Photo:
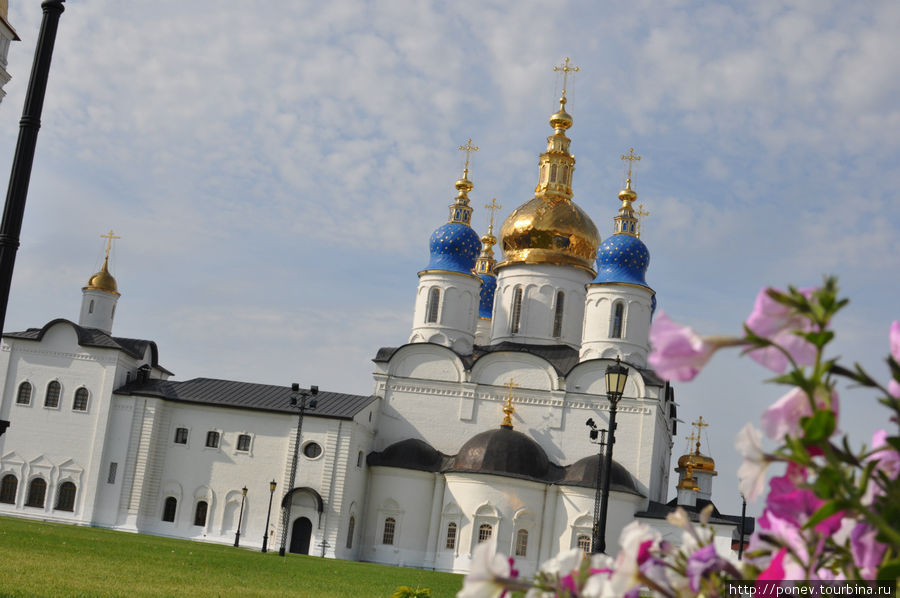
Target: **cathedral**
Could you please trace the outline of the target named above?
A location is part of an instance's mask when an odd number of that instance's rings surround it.
[[[374,390],[369,396],[207,378],[173,381],[154,341],[114,336],[115,310],[121,294],[108,265],[113,233],[107,235],[106,260],[83,288],[79,322],[55,318],[41,327],[2,335],[0,418],[12,423],[0,440],[0,514],[335,558],[458,572],[468,572],[474,547],[486,541],[514,559],[523,576],[533,574],[541,562],[570,547],[590,551],[601,479],[609,479],[605,504],[607,553],[616,553],[620,531],[633,520],[646,522],[677,543],[681,535],[665,518],[680,504],[695,516],[711,502],[715,463],[696,443],[671,466],[678,423],[674,389],[647,366],[649,330],[657,299],[646,278],[650,254],[641,238],[630,169],[605,241],[590,216],[573,201],[572,178],[575,166],[568,133],[573,124],[564,89],[541,157],[534,197],[512,211],[494,236],[493,211],[486,236],[472,230],[468,152],[447,221],[430,236],[430,258],[419,273],[408,344],[378,349],[374,359]],[[730,550],[742,518],[721,514],[713,507],[711,519],[720,548]],[[607,471],[600,441],[614,414],[614,457]],[[606,373],[613,367],[624,376],[624,387],[607,390]],[[677,496],[668,499],[669,475],[678,474]]]

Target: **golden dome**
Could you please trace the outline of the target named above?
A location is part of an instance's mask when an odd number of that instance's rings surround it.
[[[100,271],[91,276],[87,284],[82,290],[98,290],[117,295],[120,295],[117,289],[117,284],[115,279],[108,270],[108,255]]]

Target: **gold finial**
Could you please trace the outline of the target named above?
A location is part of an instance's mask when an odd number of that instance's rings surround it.
[[[567,79],[569,72],[576,72],[580,71],[580,67],[576,66],[569,66],[570,58],[566,57],[563,64],[558,66],[554,66],[553,69],[556,72],[563,72],[563,78],[564,76],[562,91],[561,95],[563,99],[562,101],[564,104],[567,91]]]
[[[641,160],[641,156],[636,156],[634,152],[634,148],[633,147],[629,149],[629,154],[620,156],[622,160],[628,160],[628,170],[626,182],[626,189],[631,189],[632,170],[633,162]]]
[[[513,425],[511,417],[515,410],[512,405],[513,395],[513,389],[520,386],[514,382],[513,378],[510,379],[504,386],[508,387],[508,392],[506,400],[506,404],[502,409],[505,416],[500,427],[512,429]]]
[[[699,421],[691,422],[691,425],[697,427],[696,444],[695,454],[700,454],[700,448],[702,428],[705,427],[709,427],[709,424],[703,421],[703,417],[701,415],[698,420]]]
[[[693,431],[692,430],[690,436],[685,436],[685,439],[689,441],[688,442],[687,448],[688,454],[691,454],[691,448],[694,443],[696,439],[696,437]]]
[[[489,229],[489,235],[493,235],[493,231],[495,211],[499,209],[502,209],[502,205],[496,203],[496,198],[492,198],[490,204],[485,204],[485,208],[491,210]]]
[[[122,237],[114,235],[112,228],[108,233],[104,235],[100,235],[101,238],[107,239],[107,244],[105,252],[105,260],[109,261],[108,260],[111,248],[111,244],[113,239],[119,239]]]
[[[639,204],[637,213],[635,213],[637,217],[637,225],[636,236],[640,239],[642,228],[642,221],[643,217],[650,215],[650,212],[644,210],[644,204]]]
[[[461,151],[465,151],[466,153],[465,167],[464,168],[463,179],[467,179],[470,157],[470,152],[475,151],[479,151],[479,147],[472,145],[472,139],[468,138],[466,146],[461,145],[457,148]]]

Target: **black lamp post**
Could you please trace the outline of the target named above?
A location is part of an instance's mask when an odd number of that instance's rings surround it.
[[[744,545],[745,532],[746,512],[746,508],[747,504],[746,499],[742,493],[742,510],[740,526],[740,537],[738,549],[738,561],[742,560],[742,557]]]
[[[606,444],[606,438],[607,430],[598,429],[593,419],[589,418],[586,423],[590,430],[589,434],[591,442],[599,445],[599,448],[595,481],[596,486],[595,491],[593,519],[591,551],[596,553],[598,531],[599,527],[598,525],[601,500],[601,491],[602,487],[601,478],[603,469],[604,451]]]
[[[234,547],[239,547],[240,531],[242,523],[242,516],[244,508],[244,504],[245,500],[248,490],[245,485],[242,489],[242,497],[240,511],[239,516],[239,520],[235,536]]]
[[[275,489],[277,485],[274,479],[269,483],[270,489],[270,499],[267,512],[267,518],[265,527],[263,540],[261,552],[266,553],[267,551],[268,533],[270,521],[271,509]]]
[[[301,437],[305,409],[316,409],[318,400],[314,398],[318,393],[318,386],[311,385],[309,389],[300,389],[298,383],[293,383],[291,389],[293,394],[290,401],[292,406],[298,409],[298,423],[288,487],[283,500],[282,511],[281,542],[279,552],[279,556],[285,556],[286,542],[292,501],[285,500],[294,487]],[[308,404],[306,400],[313,397]],[[296,393],[300,395],[299,401]]]
[[[615,364],[608,367],[605,374],[607,390],[607,396],[610,403],[609,426],[609,432],[603,471],[603,478],[601,502],[597,522],[593,529],[592,548],[592,553],[605,553],[606,544],[605,537],[610,487],[610,479],[612,464],[613,448],[615,439],[617,404],[623,394],[628,375],[628,368],[622,365],[618,357]]]

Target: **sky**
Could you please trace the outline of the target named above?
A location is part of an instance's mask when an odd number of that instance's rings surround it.
[[[531,197],[563,80],[552,69],[567,57],[581,69],[568,80],[575,200],[593,218],[603,238],[610,234],[623,178],[622,156],[632,146],[639,156],[632,183],[647,211],[642,236],[652,255],[647,280],[666,314],[706,335],[738,334],[761,287],[812,286],[834,273],[852,302],[836,320],[834,353],[887,381],[888,327],[900,314],[900,230],[900,2],[807,1],[735,3],[654,1],[506,2],[489,1],[289,2],[69,0],[60,20],[5,329],[37,328],[57,316],[77,320],[83,285],[102,263],[107,230],[120,235],[109,262],[121,292],[113,334],[156,341],[162,364],[180,380],[210,377],[368,394],[373,388],[371,360],[379,347],[404,344],[410,332],[418,272],[428,263],[428,237],[445,219],[466,156],[456,148],[470,138],[481,150],[471,156],[473,227],[485,233],[491,197],[503,205],[498,221]],[[718,354],[695,381],[675,387],[681,420],[673,454],[683,454],[691,420],[704,416],[703,451],[718,461],[713,497],[722,512],[740,513],[733,435],[788,389],[765,382],[772,374],[737,353]],[[11,164],[41,15],[38,1],[11,2],[9,19],[21,38],[9,51],[7,96],[0,105],[0,164]],[[842,387],[841,429],[858,445],[887,420],[871,393]]]

